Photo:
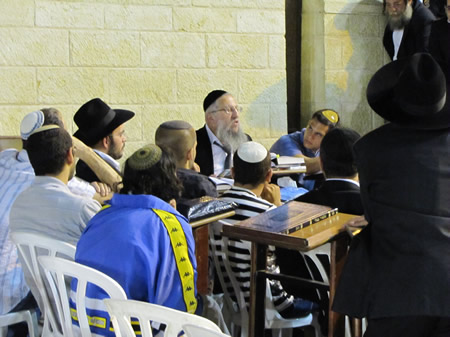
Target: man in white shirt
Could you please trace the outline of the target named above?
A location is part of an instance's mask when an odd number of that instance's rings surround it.
[[[129,110],[117,109],[112,109],[104,102],[99,98],[94,98],[81,106],[74,116],[74,120],[79,128],[75,133],[74,136],[93,149],[99,156],[120,174],[120,164],[116,161],[122,157],[126,141],[124,123],[134,117],[135,113]],[[76,169],[76,176],[88,182],[101,181],[85,162],[80,160],[77,164]]]
[[[388,23],[385,29],[383,40],[383,45],[391,60],[395,60],[408,57],[418,52],[428,52],[428,46],[431,28],[431,25],[435,18],[431,11],[423,5],[422,1],[416,0],[383,0],[383,12],[387,15]]]
[[[217,176],[227,169],[231,168],[232,162],[232,157],[235,150],[243,143],[251,140],[251,137],[242,131],[239,119],[242,108],[237,103],[235,98],[228,92],[221,90],[214,90],[207,95],[203,103],[203,108],[205,112],[205,125],[196,131],[197,135],[197,153],[195,161],[200,167],[200,172],[205,175],[213,175]]]

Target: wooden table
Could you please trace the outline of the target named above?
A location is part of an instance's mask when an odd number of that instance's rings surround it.
[[[266,254],[267,246],[272,245],[283,248],[304,251],[311,250],[333,239],[331,243],[330,266],[330,293],[329,322],[328,337],[344,336],[344,317],[332,311],[331,306],[334,296],[338,279],[347,254],[346,240],[335,239],[342,233],[345,232],[344,223],[357,216],[343,213],[338,214],[309,226],[290,234],[266,233],[257,232],[253,229],[237,225],[232,226],[228,225],[223,225],[223,235],[252,242],[251,259],[251,274],[249,324],[249,337],[257,337],[264,336],[264,323],[265,307],[264,303],[266,288]]]
[[[233,216],[235,213],[234,211],[230,211],[225,213],[220,214],[200,220],[189,223],[193,229],[193,234],[195,242],[195,251],[197,263],[197,292],[204,295],[208,294],[208,286],[209,282],[208,277],[208,267],[209,235],[208,231],[209,227],[208,224],[213,222]]]

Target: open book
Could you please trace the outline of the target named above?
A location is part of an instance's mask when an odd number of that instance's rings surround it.
[[[295,201],[291,201],[281,206],[269,211],[260,214],[254,217],[249,218],[236,224],[235,226],[241,226],[264,232],[288,234],[296,231],[332,216],[338,213],[338,208],[333,209],[327,206],[318,205]]]

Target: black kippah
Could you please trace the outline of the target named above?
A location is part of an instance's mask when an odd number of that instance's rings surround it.
[[[158,127],[160,128],[176,130],[187,130],[192,128],[192,127],[188,122],[180,120],[171,120],[173,121],[168,121],[163,123]]]
[[[214,90],[209,93],[204,100],[203,104],[203,108],[205,112],[207,112],[206,111],[210,105],[212,105],[218,98],[227,93],[226,91],[220,90]]]

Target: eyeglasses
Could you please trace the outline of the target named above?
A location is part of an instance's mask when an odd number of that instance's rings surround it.
[[[223,111],[227,114],[231,114],[234,111],[241,113],[243,109],[242,106],[236,105],[238,106],[229,106],[224,108],[211,111],[209,112],[214,113],[219,111]]]

